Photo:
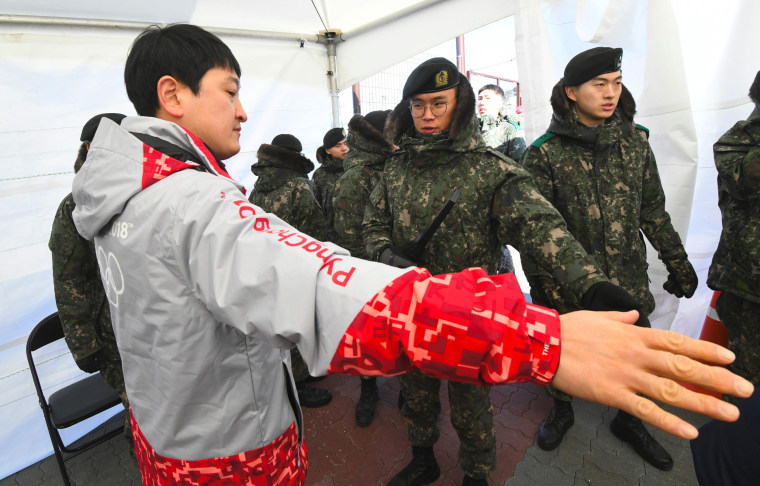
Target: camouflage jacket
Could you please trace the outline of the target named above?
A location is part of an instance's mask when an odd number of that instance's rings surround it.
[[[500,152],[515,161],[519,161],[523,153],[526,149],[526,144],[522,129],[505,116],[497,116],[485,115],[480,118],[480,126],[481,134],[486,145]]]
[[[52,255],[53,280],[56,303],[63,327],[66,342],[75,360],[80,361],[98,352],[107,354],[106,358],[118,358],[118,351],[112,326],[109,305],[102,283],[93,242],[85,239],[78,233],[72,219],[72,213],[75,207],[72,195],[68,194],[60,204],[53,222],[49,245]]]
[[[583,125],[563,92],[556,91],[552,98],[554,114],[547,133],[535,141],[523,156],[521,163],[533,176],[538,190],[563,214],[569,230],[595,260],[610,281],[626,290],[642,304],[644,312],[651,313],[655,305],[648,283],[646,249],[642,231],[662,259],[686,258],[686,252],[665,208],[665,199],[654,155],[648,142],[648,130],[633,123],[635,102],[625,86],[616,112],[604,125],[593,127]],[[581,308],[580,303],[561,289],[547,271],[547,267],[528,258],[522,260],[523,268],[532,288],[531,293],[536,301],[556,308],[562,312]]]
[[[707,283],[710,288],[729,292],[756,303],[760,303],[760,108],[755,107],[748,119],[737,123],[718,140],[713,146],[715,162],[718,173],[719,206],[722,214],[722,231],[719,244],[714,256],[709,270]]]
[[[334,159],[333,157],[326,153],[323,147],[319,147],[316,153],[317,160],[321,165],[316,169],[312,175],[313,188],[315,196],[323,211],[330,227],[332,229],[334,219],[333,198],[334,186],[340,176],[343,172],[343,160]]]
[[[457,107],[448,132],[431,136],[417,134],[413,126],[407,100],[403,100],[390,115],[385,131],[386,137],[401,147],[386,160],[382,178],[372,192],[363,225],[363,236],[369,256],[374,259],[387,247],[402,249],[427,227],[457,187],[461,192],[461,197],[436,233],[418,263],[435,274],[457,271],[474,266],[482,267],[489,273],[494,274],[500,257],[500,244],[511,244],[522,253],[529,254],[551,268],[558,280],[565,282],[580,298],[594,283],[606,280],[582,248],[567,231],[560,215],[536,190],[529,173],[505,156],[486,147],[481,138],[474,112],[474,95],[465,77],[457,93]]]
[[[369,202],[370,193],[380,179],[385,161],[392,151],[391,145],[384,139],[382,134],[361,116],[354,116],[348,124],[349,131],[347,141],[350,150],[344,158],[344,172],[336,182],[333,196],[334,222],[333,228],[337,235],[339,244],[350,251],[353,256],[368,259],[361,234],[361,227],[365,209]]]
[[[257,153],[258,161],[251,166],[251,171],[258,177],[249,196],[249,201],[267,211],[273,213],[300,231],[322,241],[334,240],[332,232],[328,228],[326,219],[315,197],[308,174],[314,167],[313,162],[301,154],[291,150],[268,144],[262,144]]]

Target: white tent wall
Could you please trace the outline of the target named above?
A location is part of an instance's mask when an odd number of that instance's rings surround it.
[[[760,59],[760,33],[755,24],[760,15],[760,3],[749,0],[727,0],[718,4],[705,0],[574,0],[548,1],[520,0],[516,17],[516,46],[528,140],[533,140],[545,131],[551,118],[550,93],[570,58],[582,50],[600,45],[623,47],[623,81],[636,98],[638,113],[635,120],[651,130],[650,141],[657,159],[666,198],[666,206],[700,279],[700,286],[692,299],[676,299],[661,288],[668,274],[650,245],[648,255],[651,285],[658,307],[651,317],[654,327],[671,329],[693,337],[699,336],[712,293],[705,283],[708,268],[718,241],[721,226],[717,200],[716,177],[712,153],[712,144],[738,120],[746,118],[753,108],[746,94],[760,65],[754,60]]]

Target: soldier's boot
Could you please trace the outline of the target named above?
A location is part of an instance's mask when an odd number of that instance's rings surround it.
[[[372,423],[379,397],[376,377],[367,378],[361,378],[361,394],[355,409],[355,419],[358,426],[363,427],[367,427]]]
[[[462,486],[488,486],[488,482],[487,479],[476,479],[466,474],[465,475],[462,484]]]
[[[333,398],[332,393],[328,390],[324,389],[314,388],[304,381],[296,382],[296,387],[301,407],[318,408],[327,405]]]
[[[440,474],[440,469],[435,457],[434,452],[432,447],[412,447],[413,456],[412,461],[401,471],[391,479],[387,486],[421,486],[432,482],[439,478]]]
[[[555,405],[547,418],[542,424],[539,429],[537,439],[537,443],[541,449],[549,451],[556,449],[561,442],[564,436],[574,422],[574,414],[572,408],[571,402],[562,400],[554,399]]]
[[[611,423],[610,428],[613,434],[620,439],[632,446],[639,456],[656,468],[666,471],[673,469],[673,460],[669,453],[660,445],[646,429],[640,419],[620,410]]]

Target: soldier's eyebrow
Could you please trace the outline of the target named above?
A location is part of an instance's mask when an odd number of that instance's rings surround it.
[[[448,97],[444,95],[439,95],[430,99],[430,102],[443,101],[448,101]],[[412,97],[411,101],[414,102],[420,102],[424,101],[420,98],[416,97]]]
[[[600,76],[592,78],[593,80],[600,81],[608,82],[611,81],[618,81],[622,79],[622,74],[611,80],[607,78]]]

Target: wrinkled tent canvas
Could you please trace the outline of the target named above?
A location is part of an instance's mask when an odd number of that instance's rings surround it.
[[[0,178],[0,269],[0,423],[0,479],[52,453],[24,355],[26,336],[40,319],[55,310],[47,243],[54,211],[70,188],[81,125],[94,114],[107,111],[134,114],[123,89],[122,70],[130,43],[143,27],[152,23],[191,22],[216,32],[228,43],[242,65],[242,100],[249,117],[243,131],[241,153],[228,161],[229,173],[250,188],[253,182],[249,170],[259,144],[282,132],[297,133],[307,154],[313,154],[333,121],[326,46],[318,41],[319,31],[339,29],[343,32],[337,45],[336,85],[339,90],[411,56],[498,19],[514,15],[517,55],[528,142],[543,134],[550,118],[549,93],[571,56],[596,44],[624,47],[623,79],[638,101],[637,122],[649,128],[671,215],[699,276],[700,288],[691,300],[678,300],[661,290],[667,272],[650,247],[650,283],[657,300],[653,325],[698,337],[712,292],[703,284],[721,230],[711,146],[735,121],[745,118],[753,108],[745,93],[760,66],[760,32],[753,24],[760,16],[760,3],[750,0],[728,0],[718,3],[701,0],[427,0],[414,2],[395,0],[281,0],[277,2],[230,0],[185,0],[114,2],[36,0],[0,0],[0,103],[4,115],[0,120],[3,174]],[[49,393],[80,375],[64,346],[46,354]]]

